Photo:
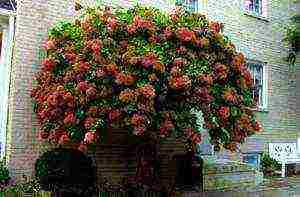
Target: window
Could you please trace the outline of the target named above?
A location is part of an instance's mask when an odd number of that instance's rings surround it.
[[[198,10],[198,0],[177,0],[176,3],[176,5],[182,5],[188,9],[186,10],[189,10],[191,12],[197,12]]]
[[[2,43],[2,39],[3,37],[2,34],[4,33],[0,32],[0,58],[1,56]]]
[[[245,0],[244,5],[245,10],[249,12],[253,13],[257,15],[262,15],[263,13],[263,0]]]
[[[198,0],[185,0],[185,3],[189,10],[189,11],[193,12],[197,12],[198,10]]]
[[[246,163],[254,168],[258,170],[260,169],[260,154],[258,153],[246,153],[248,154],[244,154],[243,157],[243,162]]]
[[[266,107],[267,98],[266,97],[266,84],[267,86],[265,67],[265,63],[263,63],[255,61],[251,61],[247,63],[247,66],[252,76],[253,80],[254,87],[252,93],[254,101],[260,109],[265,109]]]
[[[12,55],[13,43],[14,27],[15,19],[15,15],[13,11],[5,10],[1,9],[2,4],[0,1],[0,18],[5,20],[0,21],[0,38],[1,47],[0,45],[1,50],[0,57],[0,110],[0,159],[3,159],[5,155],[7,142],[6,138],[7,114],[8,110],[9,88],[10,72]]]

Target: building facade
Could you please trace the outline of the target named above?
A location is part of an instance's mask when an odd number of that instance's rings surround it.
[[[249,68],[253,75],[256,87],[252,95],[259,104],[257,114],[263,125],[265,131],[261,134],[250,137],[240,150],[243,155],[251,153],[260,153],[267,150],[268,143],[276,141],[285,142],[295,142],[300,135],[300,112],[297,103],[299,99],[299,75],[299,57],[294,69],[290,68],[285,60],[288,53],[288,47],[282,41],[284,34],[284,28],[295,9],[288,0],[241,0],[223,1],[201,0],[185,0],[184,4],[193,11],[206,14],[209,19],[218,21],[224,24],[223,34],[233,41],[238,50],[246,55]],[[47,146],[42,145],[37,140],[37,123],[32,108],[30,93],[33,83],[33,76],[39,68],[39,64],[43,56],[41,46],[47,35],[47,31],[56,23],[61,20],[73,20],[78,13],[75,9],[75,0],[18,0],[16,10],[0,11],[0,20],[4,17],[7,31],[5,42],[2,38],[1,63],[1,84],[3,88],[1,94],[1,127],[1,154],[8,164],[13,176],[20,177],[24,174],[32,175],[36,158]],[[79,3],[84,7],[103,5],[130,7],[137,3],[154,6],[169,12],[175,6],[176,2],[159,0],[151,1],[146,0],[138,1],[128,0],[118,1],[80,0]],[[210,149],[207,138],[203,148],[208,154]],[[8,47],[3,47],[6,42]],[[223,156],[231,156],[229,153]]]

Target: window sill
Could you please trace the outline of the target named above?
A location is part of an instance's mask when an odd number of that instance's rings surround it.
[[[268,113],[270,111],[265,107],[258,107],[256,108],[252,108],[253,111],[258,112]]]
[[[244,15],[258,19],[266,22],[269,22],[269,19],[266,17],[259,15],[255,14],[254,12],[248,11],[244,11]]]

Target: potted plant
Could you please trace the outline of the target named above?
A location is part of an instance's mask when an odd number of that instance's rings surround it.
[[[138,168],[135,179],[143,185],[155,180],[156,173],[152,173],[156,163],[156,155],[154,145],[169,137],[180,138],[187,138],[194,144],[199,144],[201,140],[201,130],[198,124],[196,111],[202,111],[204,116],[205,128],[209,130],[211,142],[216,148],[221,145],[234,152],[247,136],[263,131],[254,113],[251,109],[253,102],[252,94],[253,84],[250,72],[245,66],[245,58],[243,54],[237,52],[234,45],[221,34],[221,24],[209,21],[203,14],[186,12],[182,9],[176,9],[173,13],[167,14],[158,9],[139,6],[129,9],[96,8],[87,10],[81,20],[73,22],[61,22],[49,31],[49,36],[44,46],[47,55],[41,63],[41,68],[36,77],[37,85],[33,88],[31,96],[35,102],[35,111],[40,124],[40,135],[41,139],[57,144],[73,143],[78,150],[85,152],[93,145],[110,139],[112,129],[116,128],[128,131],[129,136],[136,136],[142,138],[146,136],[154,136],[155,142],[150,146],[141,145],[142,149],[137,149]],[[152,158],[148,158],[147,152],[151,152]]]
[[[269,154],[267,153],[263,153],[261,159],[261,167],[264,175],[267,176],[271,177],[275,175],[276,171],[280,169],[280,165],[275,159],[271,158]]]

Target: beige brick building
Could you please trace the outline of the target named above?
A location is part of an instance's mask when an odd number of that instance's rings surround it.
[[[260,0],[257,6],[254,1],[248,0],[248,4],[244,4],[247,0],[218,1],[208,0],[191,0],[191,8],[207,14],[209,18],[224,23],[225,27],[223,33],[231,39],[238,49],[246,55],[258,80],[258,98],[261,107],[257,113],[262,122],[265,129],[264,133],[251,137],[242,148],[243,152],[263,151],[267,150],[267,143],[273,141],[295,141],[300,135],[300,114],[298,102],[300,89],[299,82],[299,54],[295,70],[292,71],[284,60],[288,53],[288,47],[282,42],[284,30],[283,28],[291,14],[295,9],[288,0]],[[6,145],[1,150],[2,156],[5,156],[6,160],[13,175],[19,177],[23,174],[32,175],[34,162],[38,154],[42,151],[36,137],[37,126],[30,98],[30,90],[32,86],[34,73],[38,70],[40,60],[43,56],[41,46],[46,37],[48,29],[62,19],[72,20],[76,14],[74,0],[17,0],[17,11],[0,12],[1,17],[7,25],[8,36],[7,45],[4,65],[6,69],[2,79],[4,86],[7,100],[3,99],[4,104],[1,113],[8,114],[3,120],[6,126],[0,128],[3,134],[2,138]],[[125,7],[129,7],[136,2],[131,0],[115,1],[80,0],[80,4],[84,7],[96,5],[100,3],[114,6],[119,5]],[[158,0],[154,1],[144,0],[144,4],[156,6],[167,11],[174,7],[175,2]]]

